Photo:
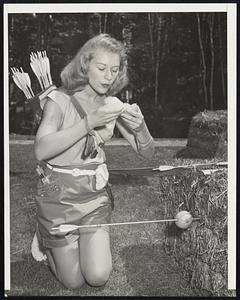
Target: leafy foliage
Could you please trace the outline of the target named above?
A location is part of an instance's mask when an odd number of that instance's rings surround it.
[[[50,14],[40,13],[38,14],[9,14],[9,66],[23,67],[30,75],[34,92],[39,92],[39,87],[36,79],[33,75],[29,63],[29,56],[32,51],[46,50],[51,63],[51,72],[54,83],[61,86],[60,75],[61,70],[71,59],[86,40],[101,32],[106,32],[124,42],[129,56],[129,66],[130,84],[127,89],[131,91],[132,96],[126,101],[138,103],[144,114],[152,133],[156,137],[186,137],[190,118],[198,112],[207,109],[226,109],[226,13],[199,13],[199,25],[195,13],[63,13]],[[14,125],[17,121],[17,105],[24,106],[24,96],[19,92],[10,77],[10,129],[12,133],[18,130],[28,133],[34,133],[34,123],[26,112],[27,108],[23,107],[24,113],[20,118],[20,123]],[[178,130],[171,130],[171,121],[168,119],[172,117],[178,118],[182,116],[184,129]],[[123,99],[127,98],[125,90],[119,96]],[[210,37],[210,28],[213,32],[212,44]],[[204,51],[200,51],[199,41],[201,42]],[[163,122],[166,126],[163,131]],[[206,77],[205,83],[202,76]],[[213,82],[210,81],[213,74]]]

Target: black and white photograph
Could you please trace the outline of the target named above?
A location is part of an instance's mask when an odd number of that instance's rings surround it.
[[[236,4],[220,3],[123,4],[91,3],[80,4],[54,3],[8,4],[4,3],[4,226],[5,296],[67,296],[204,297],[236,297],[236,100]]]

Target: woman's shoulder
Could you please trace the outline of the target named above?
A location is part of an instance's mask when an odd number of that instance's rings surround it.
[[[45,104],[50,102],[54,102],[54,104],[59,106],[62,112],[66,111],[67,108],[70,102],[70,95],[69,95],[61,88],[57,88],[53,90],[47,95],[47,98],[45,98],[44,109],[46,105]]]
[[[64,101],[68,100],[69,102],[70,98],[70,95],[67,91],[60,87],[58,88],[57,88],[52,91],[48,94],[48,97],[55,101]]]

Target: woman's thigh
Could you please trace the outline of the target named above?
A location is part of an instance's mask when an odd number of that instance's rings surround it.
[[[96,286],[100,286],[106,283],[109,278],[112,268],[112,259],[110,245],[110,241],[109,232],[104,228],[82,230],[80,234],[80,240],[79,238],[80,246],[80,260],[82,273],[86,280],[90,285]]]
[[[78,288],[85,282],[81,272],[80,264],[79,245],[78,241],[70,244],[66,246],[62,247],[48,249],[46,252],[50,266],[52,270],[60,282],[62,282],[66,287],[71,289]]]

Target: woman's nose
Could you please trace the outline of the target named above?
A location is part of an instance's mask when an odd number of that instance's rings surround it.
[[[111,70],[106,70],[105,74],[104,75],[105,79],[110,80],[112,79],[112,74]]]

